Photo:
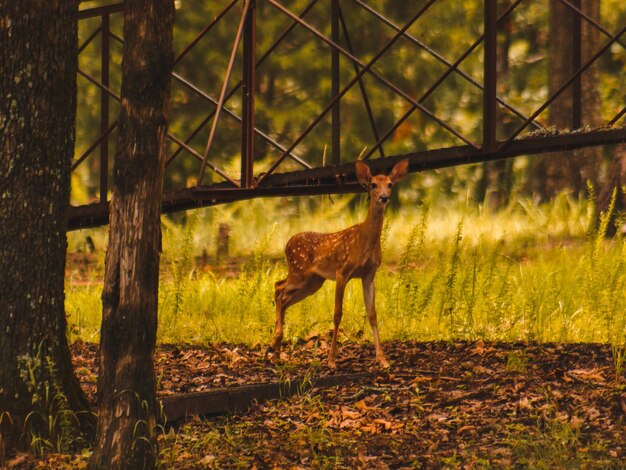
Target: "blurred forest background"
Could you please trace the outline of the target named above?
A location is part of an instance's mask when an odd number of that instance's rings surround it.
[[[430,172],[413,177],[402,191],[410,200],[420,200],[431,189],[436,197],[460,197],[498,209],[521,194],[543,202],[563,190],[585,193],[587,180],[598,189],[608,181],[612,161],[624,150],[610,146],[572,152],[567,157],[556,155],[517,159]],[[558,1],[522,1],[500,25],[498,36],[498,96],[528,117],[573,73],[567,58],[571,57],[571,11]],[[301,26],[296,26],[257,70],[256,126],[286,148],[331,100],[331,48]],[[407,32],[414,40],[401,38],[372,68],[417,99],[447,70],[443,61],[454,62],[483,32],[483,2],[439,0]],[[481,43],[459,66],[460,73],[451,73],[423,103],[429,110],[473,141],[482,142],[482,92],[475,82],[483,83],[483,48]],[[175,73],[217,100],[243,6],[237,5],[191,50],[175,65]],[[590,130],[603,126],[625,106],[626,50],[618,41],[583,76],[583,125]],[[348,35],[342,30],[340,44],[348,49],[348,40],[356,56],[367,63],[395,32],[357,1],[340,3]],[[382,146],[385,156],[465,144],[424,114],[415,110]],[[368,155],[376,142],[358,84],[341,99],[341,161],[352,161],[360,154]],[[182,140],[201,125],[216,107],[174,78],[170,108],[170,132]],[[178,0],[174,38],[177,54],[230,2],[222,1]],[[366,73],[363,82],[380,136],[393,126],[411,107],[410,103]],[[100,90],[80,76],[76,156],[80,156],[100,134]],[[241,124],[223,113],[209,159],[233,177],[238,178]],[[293,21],[263,0],[257,6],[257,60]],[[330,112],[293,152],[314,166],[329,164],[331,148]],[[201,162],[170,141],[169,153],[178,155],[167,167],[165,189],[193,186]],[[73,172],[72,204],[85,204],[98,196],[98,150]],[[581,9],[611,32],[626,24],[626,4],[618,0],[583,0]],[[567,131],[571,126],[571,89],[567,91],[537,118],[547,130],[541,132]],[[372,1],[367,6],[383,15],[399,28],[425,3]],[[79,68],[94,77],[100,77],[100,35],[81,52]],[[330,37],[330,2],[316,2],[304,19]],[[280,152],[256,136],[254,175],[264,172]],[[608,39],[583,19],[583,63]],[[499,105],[498,139],[506,139],[524,121]],[[111,39],[111,89],[118,94],[120,83],[121,42]],[[340,55],[341,88],[355,76],[355,65]],[[210,120],[188,144],[202,154],[210,128]],[[81,43],[99,26],[99,18],[80,21]],[[242,74],[240,46],[228,90],[238,83]],[[225,106],[241,117],[241,93],[235,93]],[[111,30],[115,36],[122,37],[121,15],[111,15]],[[284,3],[293,13],[305,10],[310,2],[299,0]],[[298,164],[287,158],[278,171],[299,170]],[[111,116],[117,116],[117,102],[110,98]],[[205,184],[222,178],[209,171]],[[501,0],[498,7],[500,15],[511,3]],[[531,125],[521,135],[539,131]],[[383,155],[378,149],[370,156],[375,159]],[[114,135],[108,148],[114,149]],[[310,200],[314,208],[319,198]]]

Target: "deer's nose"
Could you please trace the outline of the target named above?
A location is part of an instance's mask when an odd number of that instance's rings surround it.
[[[379,199],[383,204],[386,204],[389,200],[389,196],[387,195],[381,195]]]

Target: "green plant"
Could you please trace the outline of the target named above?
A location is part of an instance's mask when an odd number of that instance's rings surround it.
[[[69,452],[81,447],[85,444],[79,430],[78,416],[69,408],[67,399],[58,380],[58,376],[54,362],[49,356],[44,355],[42,343],[38,349],[37,354],[33,356],[25,355],[18,357],[18,362],[20,366],[20,378],[26,386],[31,396],[32,410],[26,417],[24,421],[24,434],[31,447],[33,454],[40,457],[49,452]]]
[[[514,341],[601,341],[619,346],[626,316],[622,294],[626,287],[626,246],[622,238],[608,240],[601,236],[602,227],[589,234],[590,201],[562,197],[550,204],[538,205],[522,201],[501,212],[487,214],[471,207],[404,207],[389,216],[387,247],[376,280],[376,301],[382,339],[432,340],[457,338]],[[289,235],[304,229],[323,230],[341,229],[359,217],[346,210],[346,201],[338,198],[335,204],[323,207],[327,211],[279,219],[279,203],[264,202],[220,207],[211,219],[198,212],[194,228],[173,226],[164,231],[164,249],[159,298],[159,342],[172,343],[240,342],[249,344],[270,343],[274,318],[274,283],[285,276],[286,268],[282,250]],[[101,281],[90,278],[68,283],[66,302],[71,340],[98,341],[101,312]],[[290,307],[285,333],[286,341],[295,341],[331,328],[334,298],[332,282],[327,282],[314,297]],[[206,248],[206,234],[211,232],[216,220],[227,220],[235,232],[233,255],[241,258],[241,266],[224,275],[198,269],[193,262]],[[361,338],[360,331],[369,331],[362,304],[362,292],[359,281],[351,281],[345,290],[344,334],[349,338]],[[247,222],[258,230],[257,234],[245,229]],[[280,224],[267,224],[267,220],[281,220]],[[308,210],[302,199],[302,212]]]
[[[516,351],[512,351],[507,354],[506,359],[505,369],[510,372],[522,373],[526,372],[528,365],[528,360],[524,353]]]

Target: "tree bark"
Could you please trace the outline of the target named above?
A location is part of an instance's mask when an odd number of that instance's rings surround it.
[[[39,436],[51,442],[59,438],[64,447],[72,444],[77,429],[89,431],[88,403],[74,374],[66,334],[66,318],[64,306],[64,275],[67,243],[66,232],[69,202],[70,174],[75,138],[78,1],[47,0],[29,1],[1,1],[0,4],[0,147],[0,284],[0,461],[14,449],[28,449],[32,437]]]
[[[582,124],[592,129],[596,129],[603,126],[602,113],[602,103],[598,85],[600,81],[599,63],[595,62],[582,76],[581,83],[582,105]],[[583,185],[588,181],[596,188],[599,184],[599,170],[602,166],[603,154],[603,147],[598,146],[579,149],[573,152],[575,162],[578,166]],[[582,64],[586,63],[597,51],[600,44],[600,32],[586,20],[582,19],[581,32]],[[600,14],[601,0],[581,0],[581,10],[599,23],[601,19]],[[581,188],[582,192],[586,188]]]
[[[157,460],[156,420],[158,415],[153,358],[156,340],[161,196],[166,155],[167,107],[173,62],[172,35],[174,9],[173,0],[126,0],[124,7],[124,42],[122,68],[121,108],[114,166],[114,185],[110,205],[110,232],[105,264],[104,288],[102,293],[103,311],[100,345],[100,373],[98,381],[98,409],[97,444],[89,466],[93,469],[131,469],[154,468]]]
[[[532,167],[527,184],[527,191],[535,194],[542,201],[548,200],[564,189],[568,189],[581,193],[585,191],[587,179],[596,185],[598,167],[601,159],[601,148],[592,148],[575,151],[549,153],[537,159]],[[574,12],[558,0],[550,0],[549,74],[548,79],[550,96],[575,73],[572,59],[574,52],[572,26],[575,16]],[[596,129],[601,123],[601,104],[597,86],[599,79],[598,67],[595,63],[581,77],[582,124]],[[569,85],[549,107],[549,124],[560,131],[572,131],[573,88]],[[583,19],[581,33],[582,63],[584,64],[597,50],[599,35],[597,31]],[[601,0],[581,0],[581,11],[599,21]]]

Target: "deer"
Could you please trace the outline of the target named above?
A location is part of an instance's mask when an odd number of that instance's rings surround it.
[[[285,251],[288,267],[288,273],[286,278],[275,283],[275,295],[276,315],[273,339],[266,352],[266,360],[270,353],[275,357],[279,357],[283,336],[283,322],[287,308],[312,295],[320,289],[326,280],[336,281],[332,340],[328,356],[328,366],[332,369],[336,369],[337,341],[338,332],[343,313],[343,299],[347,282],[355,278],[360,278],[362,282],[364,302],[374,341],[376,357],[380,366],[386,370],[389,366],[380,343],[376,310],[374,279],[381,262],[381,237],[385,209],[388,204],[393,186],[404,178],[408,172],[408,160],[403,160],[396,164],[388,175],[372,175],[369,166],[360,160],[355,163],[355,171],[358,182],[367,190],[369,197],[369,208],[365,221],[338,232],[331,233],[301,232],[290,238],[286,245]]]

